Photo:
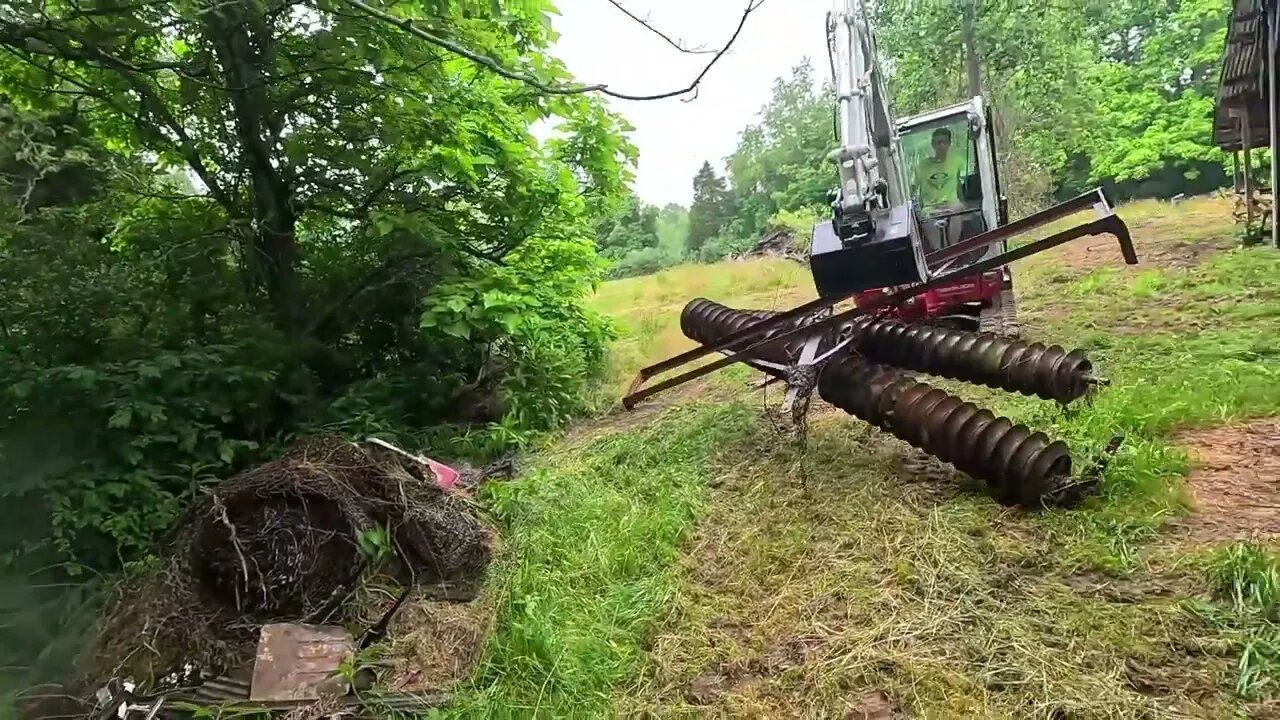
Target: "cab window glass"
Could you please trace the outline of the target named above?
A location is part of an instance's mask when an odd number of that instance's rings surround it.
[[[977,173],[976,138],[972,137],[967,116],[961,115],[914,127],[900,135],[900,145],[906,164],[912,197],[925,215],[979,205],[980,200],[963,198],[964,179]]]

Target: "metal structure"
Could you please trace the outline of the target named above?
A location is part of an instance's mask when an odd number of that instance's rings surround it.
[[[989,315],[1003,313],[999,299],[1011,288],[1008,264],[1078,238],[1105,233],[1116,236],[1125,263],[1138,263],[1129,233],[1101,188],[1010,223],[1000,185],[990,130],[991,116],[982,97],[896,124],[889,111],[868,14],[861,0],[846,0],[842,10],[828,16],[828,36],[836,79],[839,146],[831,155],[838,169],[839,186],[832,194],[832,219],[815,227],[809,262],[819,298],[786,311],[736,310],[699,297],[685,306],[680,327],[701,346],[640,370],[622,403],[629,410],[648,397],[740,361],[788,384],[784,409],[802,415],[811,393],[982,480],[1000,502],[1026,506],[1071,504],[1094,486],[1105,458],[1082,476],[1072,476],[1068,446],[905,375],[917,371],[1067,403],[1084,396],[1101,383],[1083,352],[982,331],[990,325],[977,321],[939,327],[957,307],[977,305]],[[967,161],[953,209],[925,214],[908,159],[912,133],[931,132],[948,124],[966,130]],[[1010,239],[1087,211],[1093,218],[1012,248]],[[648,386],[650,380],[715,353],[723,356]],[[854,298],[853,308],[837,310],[839,303]]]
[[[811,266],[819,295],[858,290],[857,299],[864,302],[866,294],[926,279],[964,263],[993,255],[1007,247],[991,244],[939,267],[926,256],[1009,222],[996,159],[993,116],[981,93],[972,38],[967,38],[971,97],[964,102],[895,122],[890,114],[868,15],[861,0],[849,0],[841,10],[827,15],[827,31],[834,85],[837,91],[837,133],[840,146],[834,153],[841,185],[833,192],[833,218],[813,228]],[[939,286],[892,310],[900,319],[944,321],[959,327],[1017,334],[1012,278],[1007,267]],[[939,160],[947,163],[945,175],[953,176],[959,191],[948,198],[924,197],[923,189],[936,175]],[[931,146],[936,133],[945,135],[949,147],[939,151]],[[963,168],[951,168],[958,159]]]
[[[1280,247],[1280,226],[1273,210],[1274,190],[1280,183],[1280,164],[1272,161],[1269,177],[1260,177],[1254,170],[1254,149],[1269,149],[1272,158],[1280,157],[1280,130],[1277,116],[1280,111],[1280,96],[1277,91],[1277,61],[1280,56],[1280,0],[1233,0],[1218,93],[1215,105],[1214,140],[1218,147],[1232,154],[1238,207],[1237,218],[1244,226],[1247,235],[1259,238],[1265,236],[1275,247]]]

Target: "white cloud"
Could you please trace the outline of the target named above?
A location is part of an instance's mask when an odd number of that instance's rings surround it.
[[[624,101],[609,98],[612,107],[625,115],[636,129],[631,138],[641,151],[635,188],[642,200],[660,205],[672,202],[688,205],[692,195],[692,177],[704,160],[721,169],[723,158],[733,151],[739,133],[767,102],[772,83],[808,55],[820,77],[827,73],[825,15],[833,0],[767,0],[752,14],[730,53],[721,59],[703,81],[696,100]],[[687,86],[711,56],[682,54],[614,8],[607,0],[560,0],[554,26],[561,36],[553,51],[583,83],[605,82],[616,91],[631,93],[656,93]],[[635,15],[648,18],[655,27],[690,46],[721,47],[731,35],[745,6],[745,0],[620,0]]]

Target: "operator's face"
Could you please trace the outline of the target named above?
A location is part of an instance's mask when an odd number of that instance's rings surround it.
[[[941,158],[946,156],[950,145],[950,139],[943,136],[932,138],[932,146],[936,157]]]

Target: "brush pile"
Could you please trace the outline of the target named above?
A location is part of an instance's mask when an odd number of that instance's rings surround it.
[[[260,625],[272,622],[335,623],[351,617],[350,600],[366,571],[391,564],[404,583],[474,591],[491,556],[491,535],[462,497],[441,489],[424,466],[379,447],[319,436],[294,446],[279,458],[221,482],[194,504],[182,524],[161,567],[124,586],[105,616],[94,653],[99,661],[128,658],[133,675],[157,678],[189,663],[226,669],[251,656]]]
[[[797,239],[793,230],[787,227],[770,227],[766,232],[745,255],[749,257],[773,257],[784,258],[807,264],[807,251],[803,243]]]

